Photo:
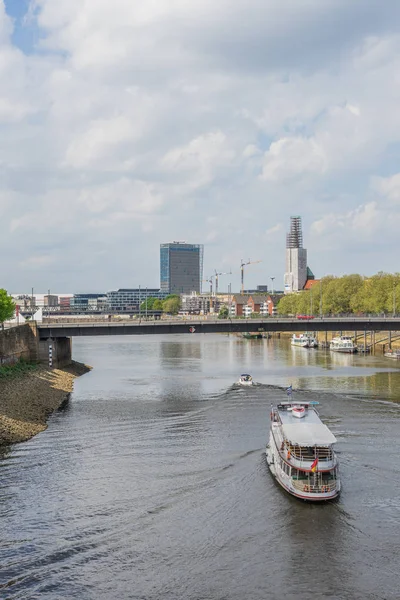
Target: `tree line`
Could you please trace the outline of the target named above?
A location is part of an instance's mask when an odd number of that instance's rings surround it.
[[[341,277],[329,276],[324,277],[309,290],[298,293],[288,294],[279,301],[277,309],[280,315],[287,315],[306,314],[316,316],[334,314],[395,314],[400,312],[400,273],[391,274],[380,272],[370,277],[366,277],[356,274],[346,275]]]
[[[14,316],[15,308],[15,304],[11,296],[10,297],[5,289],[0,288],[0,323],[3,330],[4,328],[4,322],[10,319]]]
[[[147,311],[161,311],[165,313],[172,314],[178,314],[180,307],[180,296],[175,294],[171,294],[162,300],[158,298],[153,297],[149,297],[141,303],[140,308],[141,312],[144,313]]]

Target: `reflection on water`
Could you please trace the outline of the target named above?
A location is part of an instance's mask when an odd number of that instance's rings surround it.
[[[74,358],[93,365],[93,370],[77,381],[69,405],[52,416],[48,430],[27,443],[0,450],[0,550],[1,554],[0,597],[53,600],[68,598],[83,600],[137,599],[156,600],[243,600],[331,598],[356,600],[397,598],[400,473],[395,449],[398,445],[400,369],[379,356],[341,356],[328,351],[293,348],[287,340],[245,340],[233,335],[191,335],[80,339],[74,341]],[[337,438],[343,491],[338,503],[322,506],[308,505],[286,495],[269,474],[264,455],[270,404],[284,400],[287,383],[304,391],[293,393],[320,402],[320,413]],[[234,385],[241,372],[250,372],[258,385],[248,389]]]

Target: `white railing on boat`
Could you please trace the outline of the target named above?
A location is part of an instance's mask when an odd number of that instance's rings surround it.
[[[314,485],[306,480],[300,480],[292,479],[291,481],[294,488],[299,491],[303,492],[320,493],[325,493],[335,491],[337,488],[337,484],[336,480],[333,480],[316,485]]]

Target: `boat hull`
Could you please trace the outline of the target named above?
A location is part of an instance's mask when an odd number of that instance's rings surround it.
[[[281,461],[281,457],[278,450],[274,436],[273,430],[271,430],[269,440],[266,449],[266,458],[268,466],[272,475],[280,486],[289,494],[299,499],[310,502],[324,502],[336,499],[340,494],[340,481],[338,478],[335,488],[323,491],[309,491],[308,482],[300,483],[295,479],[296,485],[288,475],[282,474],[282,470],[278,467]],[[326,465],[329,469],[335,467],[332,465]],[[292,465],[296,468],[296,465]]]
[[[297,347],[308,348],[309,346],[309,345],[308,341],[300,341],[292,340],[291,344],[292,346]]]
[[[331,346],[330,350],[333,352],[344,353],[354,353],[358,350],[355,348],[332,348]]]
[[[303,335],[297,336],[294,334],[291,339],[291,345],[295,347],[310,348],[314,348],[318,346],[318,343],[316,339],[311,335]]]
[[[388,358],[396,360],[400,360],[400,353],[395,353],[387,352],[383,355],[387,358]]]
[[[320,493],[303,492],[297,491],[285,484],[278,475],[275,465],[273,454],[270,448],[270,444],[267,445],[266,452],[266,457],[268,466],[271,474],[275,480],[286,493],[301,500],[309,502],[325,502],[334,500],[338,498],[340,494],[340,489],[336,489],[330,492]]]
[[[238,385],[242,386],[247,387],[253,386],[253,382],[251,381],[252,382],[247,382],[237,381]]]

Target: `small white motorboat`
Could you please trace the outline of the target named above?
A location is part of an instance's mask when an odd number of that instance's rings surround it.
[[[305,406],[303,405],[294,405],[292,408],[292,414],[294,417],[301,418],[305,416],[306,412]]]
[[[252,386],[253,384],[253,380],[250,374],[241,374],[239,379],[238,384],[244,386]]]

